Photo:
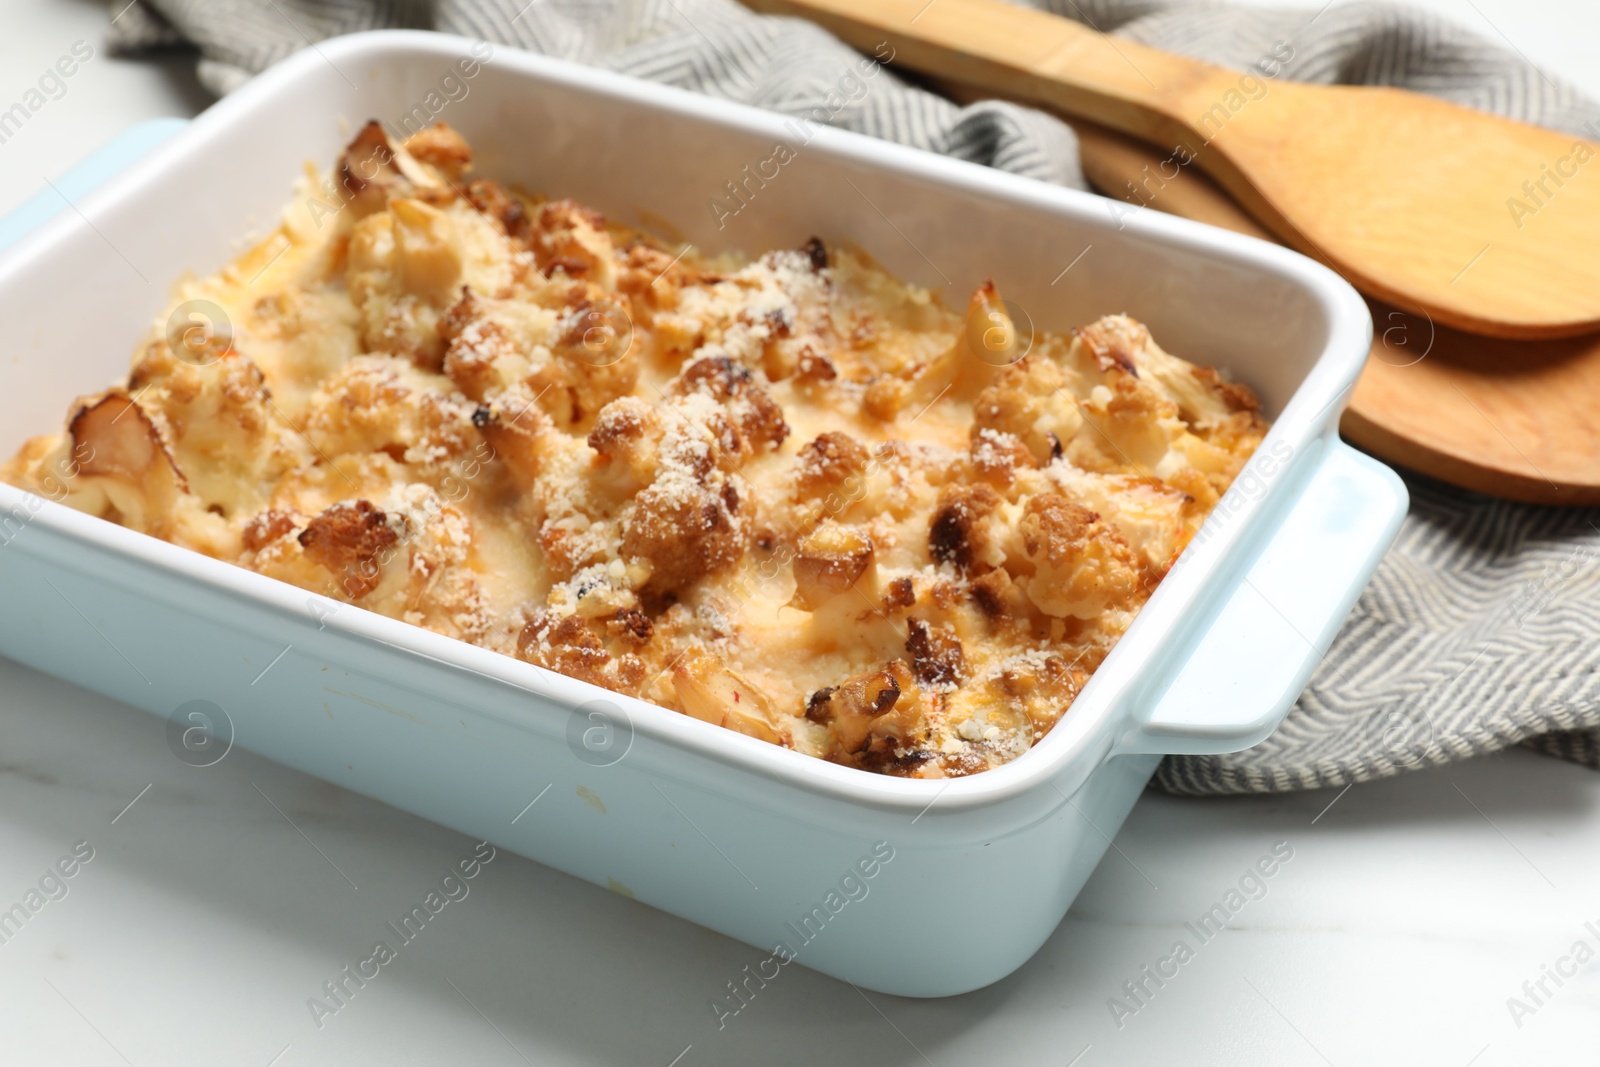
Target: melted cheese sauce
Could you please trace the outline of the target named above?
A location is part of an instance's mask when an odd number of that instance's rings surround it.
[[[784,746],[874,772],[933,777],[974,773],[1017,757],[1058,721],[1266,432],[1250,391],[1162,351],[1140,324],[1116,315],[1065,335],[1020,336],[993,286],[980,287],[963,315],[821,240],[749,261],[711,260],[613,225],[575,202],[535,200],[472,175],[470,147],[442,126],[397,146],[369,124],[321,186],[311,172],[274,234],[214,277],[187,280],[136,356],[127,384],[74,404],[65,433],[32,440],[0,474],[86,511],[238,565]]]

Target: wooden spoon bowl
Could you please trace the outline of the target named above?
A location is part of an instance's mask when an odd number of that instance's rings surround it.
[[[1570,337],[1600,330],[1600,259],[1591,246],[1600,233],[1600,145],[1407,91],[1383,87],[1311,85],[1229,70],[1100,34],[1067,19],[996,0],[745,0],[758,11],[807,17],[855,46],[871,51],[886,41],[894,50],[894,65],[1095,122],[1179,154],[1208,174],[1255,219],[1285,243],[1333,267],[1363,292],[1447,327],[1489,336],[1523,339]]]

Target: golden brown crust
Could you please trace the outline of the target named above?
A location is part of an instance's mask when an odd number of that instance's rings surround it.
[[[881,769],[894,764],[907,742],[916,738],[921,696],[911,671],[905,661],[896,659],[842,680],[839,685],[817,690],[807,699],[806,718],[827,727],[832,744],[831,758],[861,766]]]
[[[920,619],[908,619],[909,633],[905,649],[911,657],[912,668],[919,681],[931,686],[950,688],[960,684],[967,672],[966,662],[961,642],[955,634],[947,630],[935,627]]]
[[[928,535],[929,551],[935,560],[950,564],[963,571],[987,568],[992,543],[986,520],[1001,506],[1002,500],[989,486],[951,484],[941,490]]]
[[[294,530],[297,525],[293,516],[275,509],[267,509],[254,517],[245,525],[242,534],[242,544],[246,551],[257,552]]]
[[[1040,609],[1051,616],[1093,617],[1111,604],[1130,601],[1141,579],[1127,545],[1114,528],[1103,522],[1097,514],[1057,493],[1043,493],[1029,499],[1018,527],[1027,557],[1036,568],[1028,587],[1030,597]]]
[[[383,577],[380,555],[397,544],[399,537],[388,516],[365,499],[336,504],[312,518],[297,538],[308,558],[322,565],[335,577],[352,600],[360,599],[377,587]]]
[[[457,181],[472,168],[473,160],[472,150],[464,138],[454,129],[443,123],[435,123],[406,139],[405,148],[419,161],[431,165],[453,181]]]
[[[725,452],[736,453],[748,450],[771,449],[781,445],[790,432],[781,409],[755,380],[751,370],[726,357],[708,356],[693,361],[685,367],[671,387],[676,395],[703,394],[727,406],[735,421],[737,436],[723,438],[719,443]]]
[[[988,280],[956,311],[821,238],[751,260],[716,258],[618,226],[576,201],[535,198],[474,173],[471,147],[448,126],[432,126],[399,145],[372,122],[359,131],[326,183],[292,205],[281,228],[229,270],[179,287],[223,312],[142,340],[127,388],[80,402],[64,434],[31,442],[2,469],[6,478],[88,512],[311,590],[776,744],[874,773],[932,778],[976,773],[1017,758],[1059,721],[1268,429],[1248,388],[1162,351],[1139,322],[1113,315],[1071,333],[1033,332]]]
[[[870,458],[867,449],[845,431],[830,431],[819,435],[803,447],[797,456],[795,487],[798,498],[814,497],[845,488],[865,473]]]
[[[466,186],[466,197],[477,210],[494,219],[506,236],[519,244],[527,245],[532,231],[532,222],[522,201],[498,183],[484,178],[474,178]]]

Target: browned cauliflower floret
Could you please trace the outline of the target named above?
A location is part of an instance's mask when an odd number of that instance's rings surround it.
[[[599,480],[611,496],[626,502],[621,513],[621,555],[624,561],[647,562],[650,575],[639,591],[647,596],[677,593],[703,576],[729,567],[742,556],[749,532],[748,504],[733,472],[739,457],[722,447],[732,430],[720,407],[707,397],[695,393],[655,407],[633,398],[622,398],[603,409],[588,440],[601,462]]]
[[[467,183],[465,190],[466,197],[475,209],[493,219],[502,233],[511,240],[521,245],[527,245],[532,231],[532,224],[526,206],[521,198],[497,182],[481,178],[474,178]]]
[[[1146,476],[1159,467],[1173,442],[1185,430],[1177,416],[1176,405],[1132,373],[1114,371],[1108,375],[1109,384],[1096,387],[1082,403],[1082,409],[1094,430],[1082,434],[1068,456],[1089,469],[1130,468]],[[1101,460],[1098,464],[1084,458],[1091,450],[1099,453]]]
[[[1029,602],[1024,591],[1013,579],[1008,571],[1002,567],[987,572],[971,581],[968,590],[973,601],[984,615],[991,619],[1000,620],[1025,615]]]
[[[970,433],[969,458],[974,474],[997,489],[1005,490],[1014,483],[1018,471],[1036,468],[1039,464],[1021,438],[1011,433],[974,425]]]
[[[830,492],[851,495],[852,482],[857,481],[866,473],[870,459],[867,449],[849,434],[841,431],[830,431],[822,434],[802,447],[796,457],[794,472],[795,498],[802,502],[826,496]]]
[[[601,473],[620,499],[630,496],[653,479],[657,466],[663,419],[667,417],[658,408],[639,398],[625,397],[614,401],[601,410],[586,440],[602,460]]]
[[[1226,380],[1212,367],[1200,367],[1168,354],[1156,344],[1146,326],[1126,316],[1113,314],[1074,332],[1071,356],[1085,374],[1092,375],[1097,371],[1101,382],[1108,385],[1120,377],[1130,377],[1148,386],[1156,394],[1175,405],[1179,416],[1193,430],[1202,434],[1234,413],[1256,412],[1259,401],[1249,387]]]
[[[378,121],[369,119],[343,151],[337,165],[335,192],[357,219],[384,209],[396,198],[415,198],[442,205],[458,198],[458,183],[472,167],[472,148],[456,130],[441,122],[422,130],[397,144]]]
[[[365,499],[332,505],[312,519],[297,537],[307,558],[321,565],[333,575],[343,593],[351,600],[358,600],[374,590],[382,580],[386,553],[397,545],[407,532],[403,520],[389,516]]]
[[[495,458],[503,462],[516,485],[525,492],[535,490],[558,435],[549,417],[527,400],[520,404],[503,399],[491,404],[480,405],[472,412],[471,421],[489,446]]]
[[[802,251],[776,251],[762,258],[760,266],[785,280],[780,301],[761,303],[741,313],[740,319],[760,340],[759,365],[772,383],[795,378],[807,388],[838,380],[841,366],[829,354],[837,355],[838,340],[833,317],[833,285],[826,269],[827,253],[819,238],[813,238]]]
[[[883,376],[876,378],[868,384],[862,395],[862,410],[868,415],[881,422],[892,423],[905,408],[910,398],[911,388],[907,382],[897,377]]]
[[[728,358],[707,356],[696,360],[685,367],[671,387],[673,394],[681,396],[699,394],[709,397],[725,406],[732,420],[733,434],[724,436],[719,442],[724,451],[742,455],[776,448],[786,439],[789,430],[781,409],[758,383],[750,370]]]
[[[589,628],[587,619],[574,614],[554,620],[546,612],[539,612],[526,625],[519,638],[519,656],[571,677],[594,684],[605,686],[607,682],[607,668],[615,668],[602,637]]]
[[[704,576],[731,567],[744,552],[745,525],[736,513],[739,498],[731,482],[722,481],[723,492],[700,485],[685,476],[690,467],[673,464],[670,471],[641,492],[623,521],[622,556],[649,562],[651,574],[640,591],[650,596],[676,593]]]
[[[550,346],[551,358],[533,371],[526,381],[542,406],[560,426],[581,432],[607,403],[632,392],[638,382],[640,366],[638,347],[633,342],[633,325],[626,311],[612,300],[584,298],[565,312]]]
[[[615,250],[611,236],[606,232],[604,216],[574,201],[562,199],[543,204],[534,215],[530,243],[539,269],[548,276],[559,274],[583,279],[605,290],[614,289],[616,277]]]
[[[625,609],[607,619],[573,615],[559,616],[547,611],[536,612],[525,625],[517,640],[517,653],[520,658],[566,675],[618,692],[634,694],[645,677],[645,662],[633,651],[649,641],[651,621],[638,612]]]
[[[241,531],[241,545],[247,553],[257,553],[297,529],[299,525],[295,514],[274,508],[268,508],[254,516],[245,523]]]
[[[895,774],[913,775],[930,763],[933,755],[920,747],[927,733],[922,696],[910,667],[903,660],[895,659],[810,694],[805,713],[808,720],[828,727],[830,760]]]
[[[960,750],[942,754],[947,774],[973,773],[1017,757],[1046,735],[1072,704],[1100,657],[1087,649],[1070,656],[1057,652],[1028,651],[1006,657],[993,665],[981,679],[975,679],[949,697],[944,710],[956,736],[969,743]]]
[[[262,512],[244,525],[242,540],[247,551],[242,562],[260,572],[447,635],[480,642],[489,638],[491,629],[477,576],[472,566],[473,532],[468,518],[427,485],[415,483],[392,487],[380,497],[341,500],[308,517],[281,503]]]
[[[647,244],[635,242],[623,249],[616,285],[618,292],[628,297],[630,310],[641,329],[651,327],[658,313],[673,311],[678,307],[682,291],[689,287],[716,283],[721,280],[721,275],[683,263],[683,256],[676,256]]]
[[[344,150],[338,165],[339,193],[355,218],[362,218],[386,208],[390,196],[409,196],[415,192],[418,183],[426,180],[414,166],[406,166],[402,161],[410,158],[393,145],[378,120],[369,120]]]
[[[312,398],[302,431],[323,457],[333,458],[354,454],[382,452],[429,475],[436,482],[472,453],[478,435],[472,424],[474,406],[452,391],[438,389],[437,379],[418,374],[408,364],[382,356],[359,356],[329,378]]]
[[[513,364],[519,353],[517,345],[506,326],[488,317],[484,301],[464,286],[460,298],[437,322],[436,331],[445,347],[441,369],[464,395],[481,402],[508,384],[510,376],[505,368]]]
[[[930,625],[921,619],[911,618],[908,623],[907,653],[912,657],[912,666],[917,679],[927,685],[945,689],[953,689],[962,681],[967,672],[966,661],[961,641],[956,634],[947,629]]]
[[[929,530],[928,548],[935,561],[954,565],[959,570],[981,572],[1000,564],[1004,557],[992,526],[995,514],[1004,502],[988,485],[971,485],[949,484],[941,490]]]
[[[832,598],[856,587],[866,579],[869,587],[873,584],[870,579],[875,563],[875,549],[870,536],[860,528],[831,522],[824,522],[800,540],[792,563],[796,587],[792,605],[806,611],[814,611]],[[863,592],[863,600],[870,604],[872,598]]]
[[[1132,604],[1140,586],[1140,572],[1122,535],[1093,512],[1056,493],[1042,493],[1027,500],[1018,530],[1025,557],[1034,569],[1025,586],[1029,597],[1040,610],[1051,616],[1091,619],[1112,606]]]
[[[1099,443],[1085,438],[1084,444],[1097,444],[1107,460],[1144,473],[1175,480],[1209,507],[1237,474],[1244,457],[1260,443],[1268,424],[1259,416],[1257,398],[1247,387],[1227,381],[1213,369],[1194,366],[1161,350],[1143,325],[1125,316],[1109,316],[1076,332],[1068,355],[1088,381],[1099,383],[1087,395],[1083,405],[1099,431]]]
[[[459,133],[445,123],[439,122],[423,129],[406,139],[404,146],[414,159],[434,167],[449,182],[457,182],[472,168],[473,154],[470,145]]]
[[[346,287],[360,317],[360,341],[364,351],[384,352],[405,358],[430,371],[440,370],[445,346],[437,330],[442,311],[454,302],[461,286],[466,254],[453,215],[419,199],[400,197],[389,200],[388,209],[365,216],[351,228],[345,263]]]
[[[526,397],[503,398],[477,409],[472,418],[490,449],[490,471],[503,468],[517,492],[515,510],[524,527],[534,531],[549,578],[561,584],[585,567],[616,559],[621,529],[616,517],[638,486],[623,491],[606,477],[612,465],[582,440],[559,430],[548,416]],[[629,570],[629,581],[638,576]]]
[[[123,393],[115,392],[80,407],[67,427],[74,456],[80,457],[77,477],[70,483],[68,502],[80,510],[111,518],[131,528],[161,536],[171,522],[179,497],[188,493],[187,481],[178,467],[164,435],[143,407]]]
[[[1127,316],[1108,316],[1073,331],[1073,354],[1077,357],[1081,369],[1092,374],[1096,371],[1103,375],[1117,376],[1125,374],[1137,377],[1139,352],[1149,341],[1149,333],[1142,326]]]
[[[230,517],[238,511],[250,511],[271,496],[273,485],[286,471],[307,460],[309,452],[276,408],[262,372],[255,362],[231,347],[219,354],[207,353],[202,363],[176,357],[170,341],[157,341],[146,348],[131,377],[129,386],[137,391],[142,406],[160,420],[175,462],[188,476],[189,488],[205,506]]]
[[[436,331],[444,347],[441,368],[466,395],[482,402],[520,385],[562,429],[583,433],[606,403],[632,392],[638,383],[640,360],[630,317],[618,303],[597,294],[551,309],[532,309],[514,300],[492,299],[463,288],[460,297],[438,321]]]
[[[974,427],[1002,432],[1020,439],[1037,464],[1045,464],[1062,454],[1064,443],[1073,439],[1082,427],[1084,420],[1070,389],[1071,381],[1061,367],[1041,354],[1033,354],[998,371],[991,385],[978,394],[973,405]]]

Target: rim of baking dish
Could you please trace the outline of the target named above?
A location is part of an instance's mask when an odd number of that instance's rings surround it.
[[[1002,198],[1021,209],[1073,215],[1078,223],[1107,231],[1106,239],[1141,238],[1278,276],[1296,284],[1323,312],[1327,334],[1320,354],[1260,445],[1288,444],[1294,459],[1262,477],[1262,492],[1237,495],[1236,507],[1216,509],[1065,714],[1045,737],[1012,762],[971,776],[940,780],[894,778],[840,765],[778,746],[352,605],[323,620],[326,628],[401,650],[544,698],[569,709],[601,697],[623,708],[635,732],[734,769],[847,802],[906,812],[925,811],[938,799],[940,814],[950,814],[1007,801],[1048,782],[1060,790],[1062,804],[1134,724],[1129,716],[1141,698],[1152,698],[1176,675],[1199,633],[1193,618],[1208,611],[1235,585],[1260,548],[1259,528],[1292,505],[1365,360],[1372,326],[1366,305],[1350,285],[1319,263],[1281,246],[1153,211],[1136,211],[1111,219],[1102,197],[833,128],[818,128],[807,149],[873,169],[887,169],[964,192]],[[336,61],[391,62],[421,55],[459,57],[471,39],[423,31],[377,30],[331,39],[279,63],[200,114],[187,128],[85,198],[79,208],[91,215],[113,210],[220,130],[249,117],[288,85],[327,70]],[[33,520],[61,535],[136,559],[218,590],[303,619],[306,590],[45,500]],[[666,111],[741,131],[782,137],[783,115],[504,46],[498,46],[494,66],[634,106]],[[44,225],[0,259],[0,282],[29,261],[47,255],[70,218]],[[537,729],[544,708],[513,714],[479,709],[514,726]],[[0,505],[22,502],[26,491],[0,483]]]

